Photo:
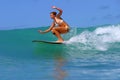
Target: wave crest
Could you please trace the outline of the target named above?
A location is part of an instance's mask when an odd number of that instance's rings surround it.
[[[95,49],[103,51],[105,51],[114,46],[112,45],[118,42],[119,44],[120,40],[120,25],[111,25],[113,26],[109,26],[99,27],[92,31],[86,30],[77,35],[72,37],[67,41],[65,42],[68,44],[76,46],[76,48],[81,49],[88,49],[86,50],[91,49]]]

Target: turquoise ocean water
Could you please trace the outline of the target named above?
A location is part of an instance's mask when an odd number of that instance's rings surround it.
[[[59,44],[53,44],[37,43],[33,43],[32,40],[41,40],[54,41],[57,39],[56,38],[51,32],[43,35],[38,33],[37,30],[40,29],[44,30],[48,28],[48,27],[33,28],[17,29],[12,29],[0,30],[0,80],[119,80],[120,78],[120,27],[119,23],[118,25],[106,25],[93,27],[83,28],[71,28],[71,32],[65,35],[61,35],[65,38],[65,43],[61,45]]]

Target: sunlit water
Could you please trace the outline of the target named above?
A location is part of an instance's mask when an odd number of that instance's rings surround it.
[[[0,80],[119,80],[120,78],[120,30],[120,26],[118,25],[112,25],[108,26],[104,26],[95,28],[89,27],[91,28],[73,28],[70,32],[69,34],[63,35],[63,36],[66,40],[64,44],[54,44],[36,43],[32,43],[32,40],[36,39],[39,40],[39,39],[52,41],[56,39],[55,38],[51,33],[45,35],[41,35],[37,33],[38,28],[34,29],[28,29],[8,30],[1,30],[0,33],[1,38],[0,41]],[[44,30],[46,28],[40,28]]]

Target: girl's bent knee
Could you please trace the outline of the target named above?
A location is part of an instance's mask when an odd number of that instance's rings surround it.
[[[53,29],[51,31],[55,36],[55,30]]]

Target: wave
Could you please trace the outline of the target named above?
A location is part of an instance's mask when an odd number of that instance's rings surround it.
[[[116,46],[112,46],[116,43],[119,43],[120,41],[120,25],[113,25],[109,26],[105,26],[99,27],[93,30],[94,31],[87,30],[83,31],[75,36],[71,37],[70,39],[66,41],[66,44],[73,45],[71,46],[76,46],[75,48],[82,50],[89,50],[93,49],[91,50],[96,49],[101,51],[105,51],[113,47],[120,47],[120,45]]]
[[[65,53],[67,53],[71,55],[76,55],[73,53],[77,53],[76,57],[77,56],[85,53],[93,54],[91,53],[99,53],[99,51],[102,51],[104,53],[119,53],[120,51],[120,25],[111,25],[107,26],[96,27],[82,28],[77,28],[73,27],[68,34],[62,35],[64,37],[65,41],[65,45],[54,45],[44,44],[36,43],[32,43],[32,40],[41,40],[54,41],[58,39],[51,33],[48,33],[43,35],[38,33],[37,31],[38,29],[45,30],[49,27],[32,28],[24,29],[5,30],[0,31],[0,36],[2,36],[2,38],[0,40],[0,55],[19,56],[28,56],[28,54],[32,56],[33,56],[33,53],[36,53],[44,56],[49,55],[52,53],[54,57],[54,54],[55,56],[57,51],[58,53],[58,55],[62,55]]]

